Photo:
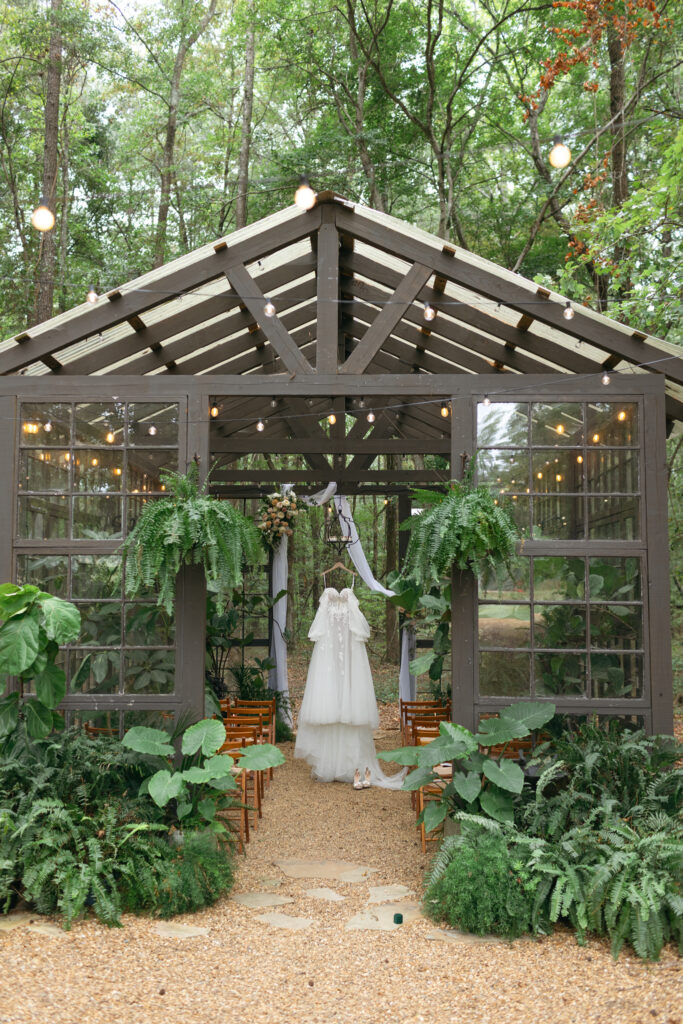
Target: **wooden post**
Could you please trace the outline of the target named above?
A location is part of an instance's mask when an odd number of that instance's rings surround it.
[[[453,568],[451,579],[452,592],[451,597],[452,721],[475,732],[476,671],[475,640],[477,584],[475,575],[470,570],[462,571]],[[467,461],[473,457],[476,441],[471,398],[451,396],[451,479],[463,479]]]

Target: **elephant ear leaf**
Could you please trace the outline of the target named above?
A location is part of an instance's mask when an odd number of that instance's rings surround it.
[[[503,759],[500,764],[490,758],[484,762],[483,769],[484,775],[499,788],[514,793],[521,793],[524,782],[524,774],[521,768],[509,759]]]
[[[185,732],[182,741],[182,755],[192,755],[201,749],[202,754],[206,756],[214,755],[224,743],[226,738],[226,732],[222,722],[216,719],[204,719],[189,727]]]
[[[483,811],[496,821],[514,823],[514,813],[512,799],[509,795],[493,787],[488,787],[480,794],[480,804]]]
[[[185,784],[181,774],[177,773],[172,774],[167,770],[163,769],[150,778],[148,788],[149,794],[157,805],[161,807],[165,806],[171,799],[179,797],[185,790]]]
[[[539,729],[549,721],[555,713],[555,705],[550,703],[521,701],[501,710],[501,718],[507,721],[517,723],[526,727],[529,731]]]
[[[32,610],[15,618],[11,618],[4,622],[0,629],[0,670],[3,674],[12,675],[20,675],[26,672],[33,664],[40,650],[40,624],[37,616]]]

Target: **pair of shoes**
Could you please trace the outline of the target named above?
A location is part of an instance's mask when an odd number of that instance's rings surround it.
[[[356,769],[353,782],[353,787],[355,790],[359,790],[363,788],[363,784],[361,781],[360,773],[359,769]]]
[[[364,780],[362,783],[362,788],[370,788],[371,784],[371,775],[369,767],[366,767],[365,772]]]

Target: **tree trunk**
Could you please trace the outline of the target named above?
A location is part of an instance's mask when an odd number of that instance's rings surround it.
[[[245,66],[244,77],[244,90],[241,125],[241,137],[239,157],[236,205],[236,228],[239,229],[247,225],[247,196],[249,176],[249,161],[253,103],[255,46],[255,36],[251,19],[250,20],[246,38]]]
[[[62,0],[51,0],[50,13],[51,25],[45,99],[42,194],[48,207],[55,213],[58,163],[59,116],[62,61],[62,36],[59,21]],[[53,298],[55,282],[56,242],[54,229],[41,235],[40,249],[35,290],[32,323],[36,324],[48,319],[53,315]]]
[[[610,62],[610,113],[613,123],[611,131],[612,139],[611,169],[612,189],[612,206],[620,208],[628,197],[629,188],[628,181],[628,169],[625,130],[625,66],[623,40],[615,25],[610,25],[607,31],[608,51]],[[625,255],[626,247],[622,244],[616,244],[612,261],[618,266]],[[618,293],[622,297],[631,290],[631,281],[622,279],[619,283]]]
[[[69,177],[69,126],[66,116],[63,121],[61,156],[61,201],[60,224],[59,263],[59,287],[58,308],[60,313],[66,310],[69,305],[69,298],[67,280],[68,248]]]

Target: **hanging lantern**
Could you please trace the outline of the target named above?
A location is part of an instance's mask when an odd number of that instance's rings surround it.
[[[324,512],[324,539],[325,543],[330,545],[336,551],[339,556],[345,551],[352,542],[351,528],[351,524],[345,520],[343,516],[339,517],[333,508],[327,505]]]

